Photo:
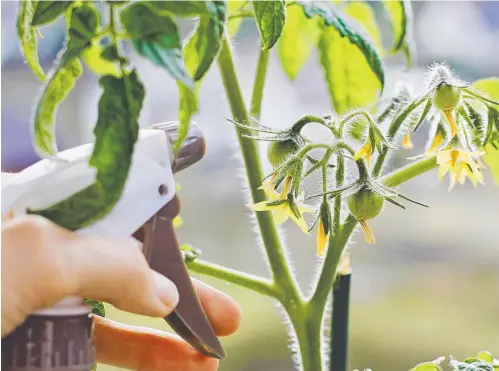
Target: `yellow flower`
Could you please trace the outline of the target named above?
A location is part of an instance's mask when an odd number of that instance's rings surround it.
[[[444,116],[450,127],[452,137],[456,136],[458,133],[458,128],[457,124],[453,115],[453,109],[443,109],[442,112]]]
[[[375,238],[372,230],[367,223],[367,221],[362,219],[358,221],[359,222],[364,233],[365,239],[366,242],[370,244],[375,244]]]
[[[331,229],[331,214],[329,205],[327,201],[327,197],[326,196],[320,206],[319,215],[319,222],[317,238],[317,254],[319,257],[322,256],[325,250]]]
[[[369,166],[374,149],[371,144],[369,140],[355,153],[354,158],[355,162],[356,161],[362,157],[364,157],[365,158],[368,165]]]
[[[319,220],[318,234],[317,237],[317,254],[319,257],[323,255],[328,239],[328,235],[326,232],[325,227],[322,221],[323,220]]]
[[[463,184],[468,177],[475,187],[478,186],[478,183],[483,184],[483,175],[480,169],[483,166],[478,157],[484,154],[481,152],[473,152],[455,149],[450,149],[437,152],[437,162],[440,166],[439,173],[439,180],[441,181],[446,174],[449,173],[450,180],[449,191],[453,189],[456,183],[456,182]]]
[[[404,136],[402,140],[402,148],[409,150],[413,148],[413,144],[411,138],[411,134],[410,132]]]
[[[288,197],[289,190],[292,178],[288,176],[284,179],[284,186],[279,194],[274,188],[272,182],[264,182],[261,187],[265,192],[270,200],[266,201],[262,201],[251,206],[252,209],[256,211],[273,211],[275,222],[278,224],[282,224],[290,218],[298,225],[305,234],[309,234],[307,224],[303,217],[303,213],[313,213],[314,211],[312,207],[303,203],[304,193],[301,194],[296,201],[290,201]],[[298,216],[293,212],[292,205],[298,213]]]
[[[439,148],[443,141],[443,137],[440,132],[437,132],[430,147],[427,152],[429,154],[433,153],[434,152]]]

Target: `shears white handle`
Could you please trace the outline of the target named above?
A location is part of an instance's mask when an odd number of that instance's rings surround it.
[[[107,216],[90,226],[77,232],[86,235],[93,234],[124,237],[132,235],[139,228],[153,215],[175,196],[175,185],[172,168],[173,159],[172,142],[164,130],[151,128],[139,130],[139,138],[135,147],[132,162],[122,196],[111,212]],[[11,182],[2,189],[2,217],[13,217],[26,214],[28,209],[41,209],[46,208],[66,198],[90,185],[94,182],[96,170],[87,164],[93,148],[93,144],[86,144],[58,153],[58,156],[66,161],[56,161],[49,159],[44,159],[20,172]]]

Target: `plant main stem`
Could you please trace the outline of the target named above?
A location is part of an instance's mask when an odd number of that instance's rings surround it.
[[[193,271],[225,280],[254,290],[279,300],[288,314],[297,338],[302,364],[302,371],[321,371],[325,369],[323,357],[322,325],[325,306],[344,250],[357,222],[353,216],[349,215],[342,225],[335,225],[334,234],[329,238],[328,249],[316,287],[310,298],[304,301],[299,291],[295,278],[292,274],[282,247],[271,212],[258,212],[256,216],[273,278],[272,282],[265,279],[212,264],[199,260],[189,263],[189,268]],[[228,39],[225,36],[218,60],[219,67],[233,116],[236,121],[248,125],[252,125],[246,109],[237,77]],[[266,200],[264,192],[258,189],[263,178],[258,147],[254,141],[244,139],[242,135],[249,135],[249,129],[236,126],[236,130],[243,157],[253,202],[260,202]],[[435,156],[411,164],[382,178],[383,183],[390,186],[395,186],[436,167]],[[262,52],[259,59],[252,98],[251,112],[254,117],[259,118],[268,56],[268,52]],[[346,346],[346,335],[341,337],[343,342],[340,346],[341,356],[336,358],[344,362],[333,371],[343,371],[346,357],[346,348],[342,350],[341,346]],[[348,304],[345,298],[343,305]]]
[[[291,272],[279,238],[278,232],[271,212],[256,212],[256,216],[273,278],[281,294],[279,299],[284,306],[290,301],[301,301],[301,297],[294,277]],[[236,73],[229,42],[225,34],[218,60],[218,64],[233,116],[236,121],[250,125],[251,122],[246,109]],[[254,203],[266,200],[265,193],[259,189],[263,178],[258,147],[254,141],[242,137],[251,133],[246,129],[237,126],[235,127],[242,153],[252,199]],[[255,107],[260,106],[255,103]]]

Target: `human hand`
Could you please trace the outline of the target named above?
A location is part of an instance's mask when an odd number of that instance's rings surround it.
[[[165,277],[151,270],[134,239],[124,239],[93,237],[83,237],[62,228],[43,218],[36,216],[25,216],[6,221],[2,225],[2,337],[13,331],[32,312],[52,305],[65,297],[73,295],[107,302],[122,310],[154,317],[164,317],[172,311],[178,302],[178,293],[174,284]],[[146,371],[209,371],[218,369],[218,360],[201,355],[175,334],[171,334],[152,329],[126,325],[95,316],[95,329],[96,361],[122,368]],[[228,296],[198,281],[193,280],[202,304],[217,334],[223,336],[231,334],[238,328],[241,315],[238,305]]]

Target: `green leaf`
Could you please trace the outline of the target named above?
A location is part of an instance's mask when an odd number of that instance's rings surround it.
[[[305,16],[303,9],[299,6],[288,6],[287,11],[286,20],[281,37],[278,42],[278,54],[280,62],[285,72],[290,79],[295,79],[306,62],[320,35],[320,30],[317,18],[310,19]]]
[[[117,77],[121,77],[121,71],[118,63],[116,63],[116,60],[110,60],[103,58],[104,51],[100,44],[96,41],[92,42],[90,47],[88,47],[83,51],[82,55],[82,59],[87,67],[93,72],[98,75],[111,75]]]
[[[148,40],[144,39],[140,40],[134,40],[133,44],[136,51],[153,63],[163,68],[169,72],[172,77],[191,89],[194,89],[194,83],[186,70],[182,58],[181,48],[179,43],[178,34],[168,36],[166,35],[158,37],[154,40]]]
[[[226,6],[224,1],[207,1],[206,4],[209,10],[208,15],[200,16],[200,22],[197,29],[185,47],[183,53],[189,75],[193,76],[194,80],[197,81],[203,77],[213,62],[220,49],[224,30],[224,26],[226,14]]]
[[[407,0],[394,1],[386,0],[382,2],[390,18],[394,39],[394,43],[392,49],[392,53],[402,51],[406,57],[408,66],[411,66],[411,56],[414,52],[413,31],[413,11],[411,2]]]
[[[45,81],[46,79],[45,73],[40,65],[37,50],[37,39],[35,34],[36,30],[31,24],[34,12],[34,8],[36,7],[38,0],[26,0],[21,2],[20,0],[16,26],[17,26],[17,34],[20,41],[22,53],[26,59],[27,63],[34,73],[41,81]]]
[[[324,20],[324,26],[319,42],[319,55],[321,64],[325,73],[327,84],[334,109],[338,114],[342,114],[354,108],[363,107],[369,107],[376,103],[383,86],[384,75],[378,56],[370,44],[351,26],[353,21],[346,22],[346,16],[340,18],[334,9],[330,7],[321,12],[321,8],[311,8],[308,2],[304,6],[306,16],[311,17],[315,14],[319,14]],[[365,58],[367,49],[371,51],[370,57],[371,63],[380,67],[378,76],[374,73],[369,61]]]
[[[198,110],[197,87],[194,91],[188,88],[184,84],[177,83],[179,91],[179,117],[180,123],[178,135],[174,150],[178,151],[183,142],[187,136],[189,131],[190,123],[192,117]]]
[[[236,36],[239,30],[243,20],[243,17],[229,17],[237,14],[244,9],[244,6],[249,2],[245,1],[231,0],[227,2],[227,10],[229,18],[227,25],[228,34],[232,37]]]
[[[104,76],[100,78],[99,82],[103,90],[99,103],[99,117],[93,133],[96,138],[92,155],[89,161],[89,165],[97,169],[96,181],[91,185],[68,198],[52,206],[42,210],[31,210],[27,212],[41,215],[69,230],[77,230],[90,225],[107,215],[113,208],[120,198],[128,175],[135,143],[137,139],[139,127],[138,120],[145,94],[143,87],[134,69],[130,74],[118,78],[111,76]]]
[[[169,36],[174,33],[172,43],[174,42],[180,44],[178,40],[178,32],[176,24],[173,20],[171,14],[167,13],[162,14],[156,13],[148,6],[146,6],[148,2],[136,2],[124,8],[120,13],[120,19],[122,24],[129,36],[136,40],[143,39],[153,39],[160,35],[165,35]],[[176,37],[177,41],[173,41]]]
[[[68,33],[67,52],[71,57],[74,56],[80,55],[85,48],[91,45],[92,39],[96,37],[100,23],[100,15],[97,9],[90,3],[85,3],[80,6],[72,8]]]
[[[192,89],[194,88],[194,83],[185,68],[182,56],[180,37],[177,25],[174,19],[170,16],[166,14],[161,15],[153,13],[149,8],[142,3],[135,3],[125,8],[120,14],[122,23],[133,39],[133,44],[135,49],[138,53],[152,62],[168,71],[170,75],[183,84]]]
[[[268,49],[272,48],[281,35],[285,23],[286,15],[285,0],[275,0],[273,1],[254,1],[252,2],[255,14],[256,21],[261,37],[263,49]]]
[[[495,77],[484,78],[484,79],[477,80],[470,86],[474,89],[479,91],[483,93],[490,98],[495,100],[499,100],[499,78]]]
[[[35,2],[36,4],[33,16],[31,23],[32,26],[38,26],[50,23],[56,19],[68,9],[73,3],[73,1],[50,1],[43,0]]]
[[[220,48],[223,35],[224,23],[226,12],[226,7],[224,2],[220,1],[213,1],[211,2],[206,2],[210,12],[209,15],[201,16],[199,26],[184,48],[183,53],[188,73],[198,82],[196,88],[193,90],[184,85],[178,83],[180,100],[179,115],[180,124],[178,136],[175,146],[175,150],[178,150],[187,136],[192,116],[198,111],[198,101],[197,94],[200,84],[200,80],[205,74],[215,58]]]
[[[340,86],[348,86],[349,79],[354,78],[359,81],[365,80],[365,86],[361,89],[366,91],[366,96],[359,92],[355,95],[356,100],[360,100],[359,104],[355,101],[350,103],[361,105],[368,101],[373,103],[372,92],[378,89],[380,94],[384,86],[384,71],[379,54],[375,49],[371,39],[354,19],[336,9],[334,5],[328,2],[298,2],[303,8],[306,16],[310,18],[319,17],[323,22],[324,28],[319,45],[322,65],[326,72],[329,88],[335,102],[334,95],[335,90],[331,85],[336,75],[341,81]],[[379,81],[380,86],[374,87],[369,68]],[[335,67],[330,67],[331,62],[338,65]],[[350,90],[360,89],[357,85]],[[352,69],[347,64],[353,64]],[[361,53],[355,53],[355,49]]]
[[[150,7],[150,9],[161,14],[170,13],[170,15],[185,16],[189,16],[189,17],[207,13],[206,3],[212,2],[210,1],[201,1],[183,0],[179,1],[171,0],[166,1],[150,1],[144,2],[146,6]]]
[[[489,168],[494,178],[495,182],[499,185],[499,132],[494,132],[488,143],[485,148],[486,154],[482,157]]]
[[[102,302],[90,299],[84,299],[84,302],[91,307],[91,310],[94,315],[97,315],[101,317],[105,317],[105,308],[103,303]]]
[[[102,49],[101,56],[104,59],[108,61],[119,61],[120,57],[117,49],[116,46],[111,44],[106,46]]]
[[[374,46],[377,51],[379,56],[382,56],[383,52],[383,46],[381,37],[381,33],[377,24],[375,15],[371,6],[363,2],[355,1],[349,3],[346,8],[347,13],[353,18],[360,23],[367,32],[371,38]]]
[[[55,139],[55,117],[59,103],[62,102],[74,86],[76,81],[82,75],[82,67],[80,62],[76,57],[64,63],[60,63],[53,71],[49,77],[47,82],[38,101],[34,116],[32,133],[34,146],[36,151],[40,157],[50,157],[57,155],[57,147]]]

